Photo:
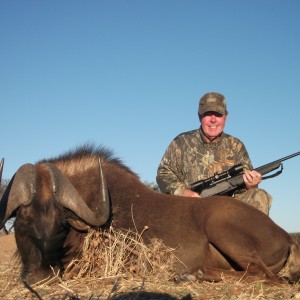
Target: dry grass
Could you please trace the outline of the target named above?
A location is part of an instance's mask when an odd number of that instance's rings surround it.
[[[122,277],[130,275],[143,277],[155,276],[157,280],[168,280],[174,275],[172,271],[172,265],[176,258],[174,254],[174,250],[166,247],[160,240],[153,240],[152,244],[146,246],[142,241],[141,236],[129,231],[118,231],[111,229],[106,232],[91,230],[86,238],[82,248],[81,258],[73,260],[66,269],[65,278],[71,278],[78,279],[84,277],[104,277],[108,278],[117,276]]]
[[[159,299],[163,300],[180,299],[244,299],[300,299],[300,284],[293,285],[285,284],[274,286],[258,282],[250,284],[224,279],[219,283],[198,282],[178,283],[174,282],[173,264],[178,262],[175,255],[176,251],[165,246],[158,240],[154,240],[152,244],[147,246],[142,243],[141,237],[130,232],[122,232],[112,230],[105,232],[91,230],[86,237],[81,254],[83,259],[74,259],[68,266],[63,278],[58,275],[53,279],[33,285],[31,290],[25,287],[19,281],[20,268],[16,257],[0,269],[0,299],[40,299],[75,300],[79,299],[102,300],[116,300]]]

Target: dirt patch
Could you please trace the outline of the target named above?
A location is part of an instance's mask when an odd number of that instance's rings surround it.
[[[9,262],[17,249],[16,245],[15,238],[14,234],[10,234],[8,235],[4,235],[0,236],[0,263],[1,265]]]

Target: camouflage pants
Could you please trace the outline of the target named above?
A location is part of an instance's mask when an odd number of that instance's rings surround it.
[[[268,215],[271,207],[272,199],[271,195],[264,190],[259,188],[253,188],[255,189],[246,190],[245,192],[239,193],[234,195],[235,198],[240,200],[254,207]]]

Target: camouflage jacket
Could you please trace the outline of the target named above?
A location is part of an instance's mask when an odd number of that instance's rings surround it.
[[[205,141],[201,128],[180,134],[173,140],[167,149],[158,167],[156,179],[161,192],[180,195],[184,189],[188,188],[190,184],[196,181],[206,179],[212,176],[216,173],[220,173],[227,170],[233,166],[240,163],[247,169],[252,169],[252,164],[244,144],[238,139],[223,132],[218,141],[209,143]]]

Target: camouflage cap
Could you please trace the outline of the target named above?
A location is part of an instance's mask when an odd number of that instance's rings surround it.
[[[198,112],[199,116],[202,115],[207,112],[210,111],[216,112],[222,114],[222,115],[227,114],[226,104],[226,100],[224,96],[221,94],[213,92],[209,92],[211,93],[207,93],[200,98],[199,104],[199,108]]]

